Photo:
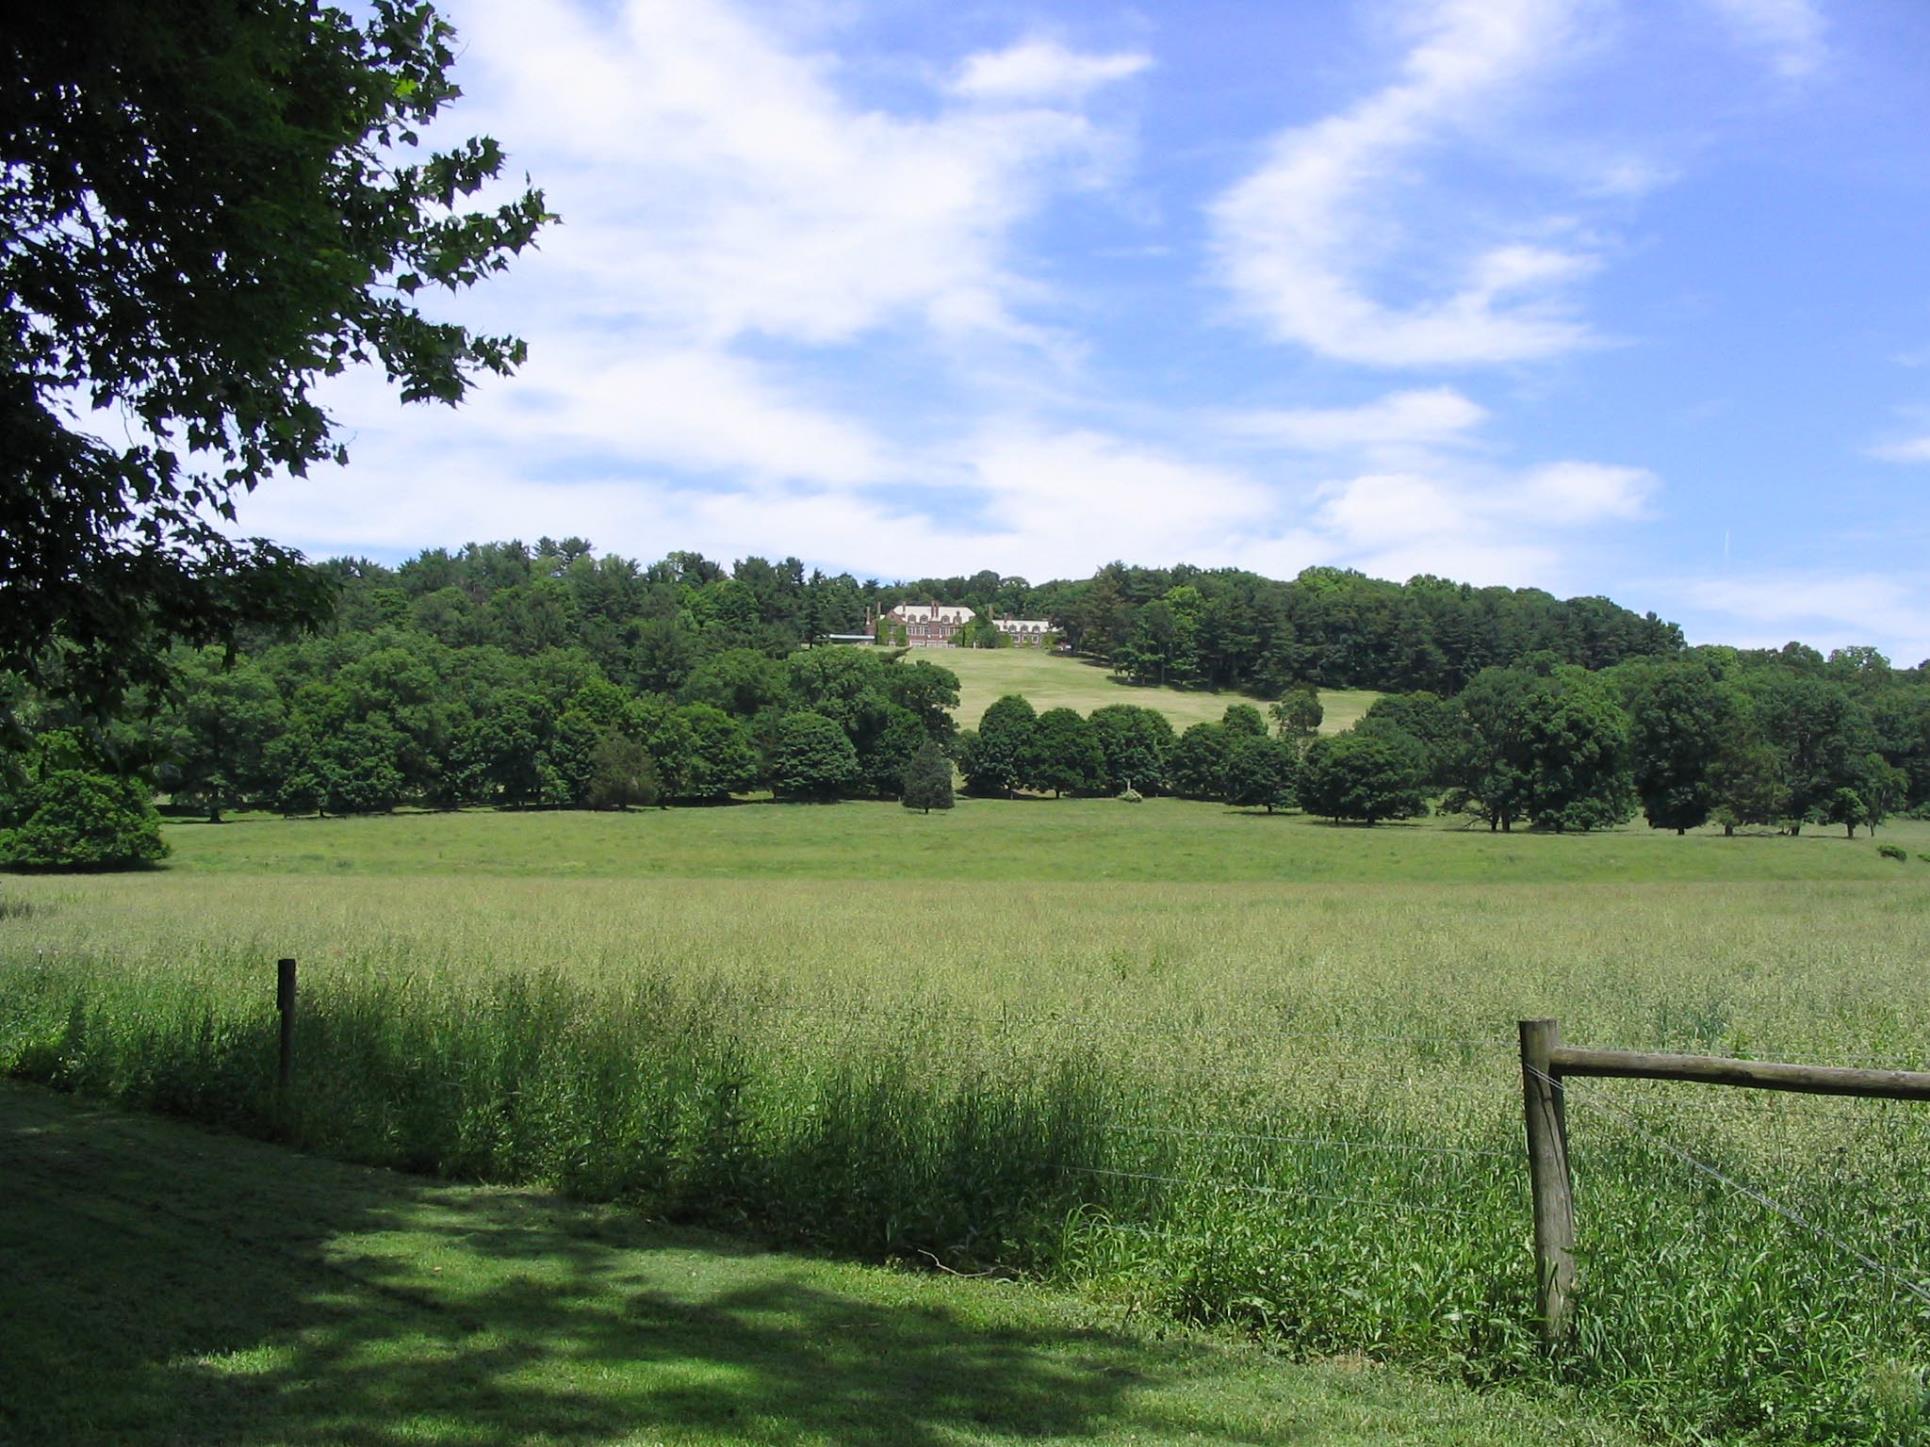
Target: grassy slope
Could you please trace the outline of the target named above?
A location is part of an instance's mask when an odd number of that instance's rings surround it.
[[[1085,713],[1109,704],[1128,703],[1154,708],[1165,714],[1177,731],[1200,721],[1219,721],[1228,703],[1250,700],[1241,695],[1188,692],[1166,688],[1134,686],[1115,679],[1103,664],[1037,650],[1016,648],[991,650],[915,650],[906,657],[934,661],[959,674],[962,698],[955,715],[962,727],[975,727],[988,705],[1008,692],[1022,694],[1039,710],[1064,706]],[[1322,729],[1331,732],[1350,726],[1380,695],[1368,690],[1324,690],[1321,695],[1326,714]]]
[[[454,1186],[319,1161],[262,1145],[113,1113],[34,1089],[0,1085],[0,1382],[0,1436],[11,1442],[308,1441],[514,1443],[593,1439],[689,1443],[1256,1442],[1487,1444],[1612,1441],[1604,1431],[1519,1402],[1484,1399],[1381,1369],[1287,1366],[1253,1349],[1170,1332],[1157,1341],[1099,1321],[1096,1308],[1030,1288],[815,1262],[527,1192]]]
[[[603,877],[901,879],[911,874],[949,881],[1212,883],[1660,883],[1819,880],[1915,880],[1925,867],[1913,858],[1900,865],[1879,858],[1874,841],[1818,830],[1796,839],[1723,836],[1711,829],[1682,838],[1640,827],[1590,835],[1495,834],[1436,819],[1364,830],[1288,814],[1270,816],[1190,801],[964,800],[949,814],[920,815],[893,804],[850,802],[823,807],[760,804],[619,814],[470,812],[336,820],[253,818],[216,826],[181,821],[166,830],[175,851],[168,872],[521,875],[550,879]],[[1904,821],[1882,831],[1881,840],[1930,851],[1930,826]]]

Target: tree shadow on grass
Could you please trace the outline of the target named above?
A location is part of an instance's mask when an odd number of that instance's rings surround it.
[[[1041,1326],[1002,1309],[966,1322],[923,1283],[876,1273],[861,1292],[840,1269],[699,1233],[658,1228],[613,1208],[580,1206],[523,1193],[462,1188],[305,1158],[266,1146],[119,1114],[34,1090],[0,1087],[0,1440],[19,1443],[85,1440],[502,1444],[570,1440],[903,1443],[1142,1434],[1245,1441],[1132,1396],[1154,1370],[1184,1374],[1185,1365],[1106,1332]]]

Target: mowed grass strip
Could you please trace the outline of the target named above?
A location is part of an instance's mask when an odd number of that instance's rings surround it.
[[[1265,709],[1266,705],[1239,693],[1211,693],[1131,684],[1115,677],[1104,663],[1031,648],[914,650],[905,655],[907,659],[931,661],[956,673],[960,680],[960,706],[953,712],[961,727],[976,727],[986,708],[1004,694],[1022,694],[1040,711],[1067,706],[1083,714],[1111,704],[1129,704],[1158,710],[1178,732],[1197,722],[1219,722],[1228,704],[1243,702]],[[1373,690],[1322,690],[1323,732],[1336,732],[1356,722],[1380,695]]]
[[[930,885],[952,881],[1343,884],[1353,887],[1392,883],[1642,883],[1879,880],[1906,887],[1930,884],[1930,867],[1881,859],[1873,842],[1818,828],[1797,837],[1724,837],[1714,828],[1682,836],[1641,828],[1557,836],[1495,833],[1441,818],[1363,828],[1287,813],[1270,815],[1187,800],[1028,799],[962,800],[953,811],[926,815],[889,803],[851,801],[827,805],[748,804],[604,814],[476,811],[336,819],[241,818],[221,825],[179,820],[166,829],[173,853],[163,872],[488,874],[560,879],[589,877],[874,880]],[[1904,820],[1881,835],[1915,853],[1930,848],[1930,825]]]
[[[10,1443],[271,1441],[504,1444],[594,1440],[679,1443],[1327,1442],[1441,1444],[1611,1443],[1622,1439],[1599,1425],[1521,1401],[1498,1401],[1366,1365],[1294,1366],[1254,1348],[1170,1331],[1158,1342],[1075,1298],[1016,1285],[828,1263],[523,1191],[453,1186],[335,1164],[159,1121],[135,1119],[35,1089],[0,1084],[0,1371],[0,1434]]]

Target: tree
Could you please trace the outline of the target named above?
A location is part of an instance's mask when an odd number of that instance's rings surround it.
[[[1842,787],[1833,791],[1823,803],[1821,813],[1824,822],[1845,824],[1848,837],[1854,838],[1856,825],[1868,819],[1868,807],[1859,791],[1848,787]]]
[[[1225,727],[1220,723],[1202,722],[1188,727],[1179,737],[1167,761],[1167,782],[1173,792],[1183,798],[1202,800],[1217,799],[1223,796],[1227,752],[1229,741]]]
[[[1027,788],[1052,791],[1057,798],[1066,790],[1085,790],[1098,787],[1105,773],[1105,760],[1090,724],[1072,708],[1058,707],[1037,716],[1023,778]]]
[[[0,198],[0,667],[109,705],[128,682],[163,678],[169,639],[232,642],[242,624],[316,620],[325,612],[329,585],[288,549],[229,537],[235,497],[273,474],[346,458],[313,389],[354,363],[377,362],[408,400],[460,401],[478,370],[506,373],[524,358],[523,343],[426,318],[413,303],[423,289],[460,290],[503,268],[548,219],[540,192],[526,189],[492,210],[458,209],[499,173],[503,152],[486,137],[415,158],[421,133],[454,97],[452,32],[429,5],[376,0],[364,24],[311,0],[106,0],[86,7],[38,6],[8,23],[0,53],[0,149],[7,177]],[[105,440],[124,431],[91,423],[89,408],[125,418],[125,446]],[[49,646],[59,640],[60,670],[48,672]]]
[[[586,801],[590,808],[624,810],[631,806],[649,806],[658,802],[661,790],[654,763],[641,744],[621,733],[611,731],[600,738],[592,754]]]
[[[961,751],[960,766],[965,775],[968,790],[975,794],[1012,796],[1025,779],[1032,752],[1036,716],[1031,704],[1020,695],[1005,695],[988,707],[968,748]]]
[[[859,761],[848,737],[834,721],[806,710],[785,714],[778,726],[773,778],[774,792],[781,797],[810,800],[830,800],[859,778]]]
[[[1461,736],[1461,713],[1454,700],[1442,698],[1431,692],[1420,691],[1408,694],[1386,694],[1375,700],[1355,727],[1358,731],[1371,732],[1384,727],[1392,728],[1418,741],[1426,752],[1427,783],[1441,787],[1451,784],[1456,752]]]
[[[59,871],[131,868],[158,861],[170,850],[160,831],[160,822],[143,786],[134,780],[78,769],[60,769],[45,774],[9,802],[9,817],[0,821],[14,826],[0,830],[0,868]]]
[[[900,801],[905,808],[916,808],[927,814],[934,808],[948,810],[954,807],[953,764],[936,741],[928,738],[919,748],[906,767],[901,782]]]
[[[1628,719],[1601,681],[1581,668],[1560,663],[1553,654],[1538,654],[1517,667],[1484,669],[1459,696],[1465,728],[1446,808],[1471,813],[1506,832],[1519,819],[1557,830],[1602,828],[1625,821],[1634,811],[1634,792],[1628,768]]]
[[[1250,704],[1236,703],[1225,708],[1221,723],[1229,737],[1265,737],[1268,731],[1266,721],[1257,708]]]
[[[704,800],[721,800],[734,793],[754,788],[759,777],[758,753],[744,724],[713,706],[695,703],[675,710],[682,751],[678,761],[676,793],[682,797]]]
[[[954,634],[954,645],[961,648],[994,649],[1009,647],[1012,641],[1007,634],[997,628],[991,620],[982,615],[976,614]]]
[[[209,649],[190,656],[180,664],[174,707],[156,729],[165,759],[160,779],[176,801],[205,806],[210,822],[220,822],[221,811],[266,792],[266,751],[284,726],[285,710],[272,681],[250,660],[227,666],[217,650]]]
[[[1724,739],[1710,768],[1709,780],[1713,818],[1723,826],[1725,836],[1732,836],[1739,825],[1769,825],[1787,816],[1789,792],[1783,776],[1783,758],[1777,749],[1754,736],[1738,733]]]
[[[1335,820],[1354,819],[1371,826],[1382,819],[1401,819],[1427,813],[1422,791],[1424,756],[1420,743],[1385,730],[1364,733],[1351,731],[1315,740],[1302,763],[1298,791],[1303,809]]]
[[[1155,793],[1166,786],[1166,760],[1176,741],[1169,721],[1155,710],[1124,704],[1103,706],[1088,717],[1106,762],[1105,787],[1115,793],[1130,788],[1143,793]]]
[[[1716,802],[1712,773],[1722,740],[1734,727],[1725,695],[1705,664],[1695,660],[1679,660],[1656,665],[1626,665],[1637,670],[1626,698],[1632,722],[1630,737],[1634,786],[1652,828],[1673,828],[1679,835],[1708,821]]]
[[[1300,755],[1304,755],[1308,747],[1317,735],[1324,718],[1324,709],[1317,690],[1312,684],[1301,682],[1293,685],[1270,707],[1269,712],[1281,738],[1292,744]]]
[[[1268,813],[1293,802],[1300,761],[1291,744],[1262,734],[1242,734],[1232,737],[1226,752],[1223,775],[1224,800],[1231,806],[1264,806]]]

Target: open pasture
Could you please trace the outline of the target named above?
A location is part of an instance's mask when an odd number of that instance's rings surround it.
[[[912,650],[906,657],[931,661],[956,673],[960,680],[960,703],[954,713],[961,727],[976,727],[986,708],[1002,695],[1017,693],[1026,697],[1038,711],[1067,706],[1082,714],[1115,703],[1152,708],[1165,715],[1177,732],[1197,722],[1217,722],[1231,702],[1259,703],[1237,693],[1210,693],[1131,684],[1115,677],[1103,663],[1032,648]],[[1327,690],[1320,692],[1324,709],[1323,732],[1340,731],[1359,719],[1380,695],[1372,690]]]
[[[1582,1332],[1570,1357],[1551,1366],[1536,1345],[1513,1021],[1547,1013],[1579,1044],[1922,1067],[1930,1063],[1930,876],[1923,825],[1886,830],[1913,858],[1882,861],[1868,839],[1486,835],[1428,825],[1360,831],[1173,802],[968,803],[947,818],[870,805],[670,811],[625,817],[469,815],[174,827],[170,867],[141,876],[7,880],[0,932],[0,1069],[296,1141],[342,1157],[482,1180],[525,1182],[858,1254],[1027,1273],[1152,1313],[1248,1327],[1307,1357],[1364,1354],[1482,1383],[1565,1381],[1644,1431],[1786,1441],[1901,1441],[1922,1429],[1929,1314],[1905,1283],[1930,1278],[1930,1121],[1923,1108],[1618,1082],[1575,1082],[1569,1105],[1583,1256]],[[273,958],[303,961],[297,1091],[274,1096]],[[1689,1161],[1769,1194],[1816,1229],[1797,1226]]]

